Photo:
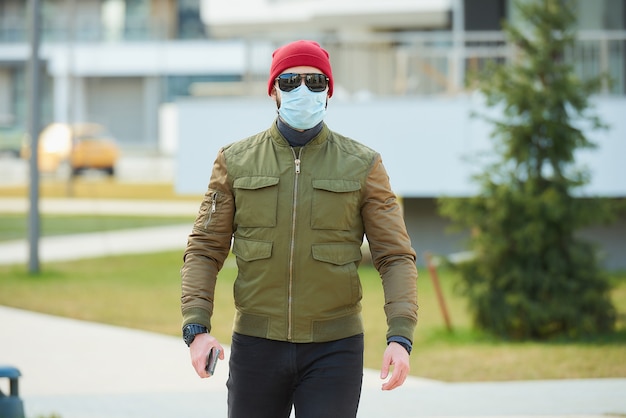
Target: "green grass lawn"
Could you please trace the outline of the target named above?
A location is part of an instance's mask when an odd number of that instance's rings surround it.
[[[472,331],[463,300],[453,293],[454,275],[442,271],[440,278],[455,332],[447,333],[427,269],[420,270],[419,287],[420,318],[415,337],[415,348],[411,358],[413,375],[447,381],[478,381],[495,380],[626,377],[626,281],[622,274],[613,296],[621,316],[618,334],[596,341],[561,343],[519,343],[501,342]],[[68,262],[44,263],[40,275],[30,276],[24,266],[0,266],[0,304],[58,315],[180,336],[180,281],[181,251],[153,254],[109,257]],[[366,329],[366,367],[378,369],[385,346],[384,338],[386,327],[383,311],[383,295],[378,274],[370,267],[365,266],[361,268],[364,292],[363,313]],[[231,259],[220,274],[217,288],[213,334],[224,343],[229,344],[234,311],[232,300],[232,284],[237,271]]]
[[[51,215],[43,214],[40,219],[41,227],[41,236],[49,236],[90,232],[110,231],[115,230],[179,224],[186,224],[191,225],[195,217],[175,216],[129,216],[91,215]],[[28,214],[0,214],[0,242],[26,238],[28,233]]]

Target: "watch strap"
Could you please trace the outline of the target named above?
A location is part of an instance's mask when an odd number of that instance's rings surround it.
[[[190,346],[194,339],[197,334],[208,333],[208,329],[204,326],[199,324],[189,324],[183,327],[183,339],[187,346]]]

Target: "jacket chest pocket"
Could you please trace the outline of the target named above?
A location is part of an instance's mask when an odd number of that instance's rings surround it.
[[[278,187],[279,177],[257,176],[253,177],[241,177],[234,180],[233,186],[235,198],[235,214],[234,218],[235,224],[241,227],[276,227],[278,196]]]
[[[361,186],[358,181],[338,179],[332,180],[317,179],[312,182],[313,189],[312,204],[311,225],[312,229],[333,230],[349,230],[352,226],[356,217],[359,215],[360,190]]]

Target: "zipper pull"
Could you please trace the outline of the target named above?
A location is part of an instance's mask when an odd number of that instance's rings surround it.
[[[219,193],[215,192],[211,195],[211,207],[208,214],[206,221],[204,223],[204,228],[208,227],[211,221],[212,216],[216,211],[217,198],[218,194]]]
[[[294,158],[295,166],[295,172],[296,174],[300,174],[301,161],[300,156],[302,152],[302,148],[299,148],[297,156],[293,147],[291,147],[291,151]]]
[[[216,208],[217,192],[214,192],[212,196],[211,211],[211,213],[215,213],[216,212]]]
[[[295,168],[296,174],[299,174],[300,172],[300,166],[301,160],[298,158],[296,158],[295,161]]]

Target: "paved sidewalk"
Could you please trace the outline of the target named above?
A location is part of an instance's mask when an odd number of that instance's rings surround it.
[[[57,214],[105,214],[109,215],[124,214],[163,216],[190,215],[194,219],[200,206],[200,198],[196,201],[131,200],[117,199],[56,198],[41,198],[39,204],[40,213]],[[27,213],[30,209],[28,198],[5,198],[0,198],[0,213]]]
[[[187,237],[191,230],[191,222],[187,225],[181,225],[154,227],[59,236],[44,237],[39,240],[39,257],[42,262],[75,260],[80,259],[116,255],[146,253],[171,250],[184,250]],[[29,255],[29,243],[24,240],[17,240],[0,243],[0,264],[12,264],[27,263]]]
[[[22,373],[20,392],[28,418],[57,413],[63,418],[175,418],[226,417],[226,381],[228,372],[227,361],[219,362],[215,377],[204,380],[198,378],[190,365],[187,348],[179,338],[141,331],[57,317],[4,307],[0,307],[0,362],[18,367]],[[378,371],[366,370],[359,418],[460,417],[597,417],[624,416],[626,412],[626,379],[614,379],[481,383],[445,383],[412,377],[400,388],[391,392],[382,392]]]

